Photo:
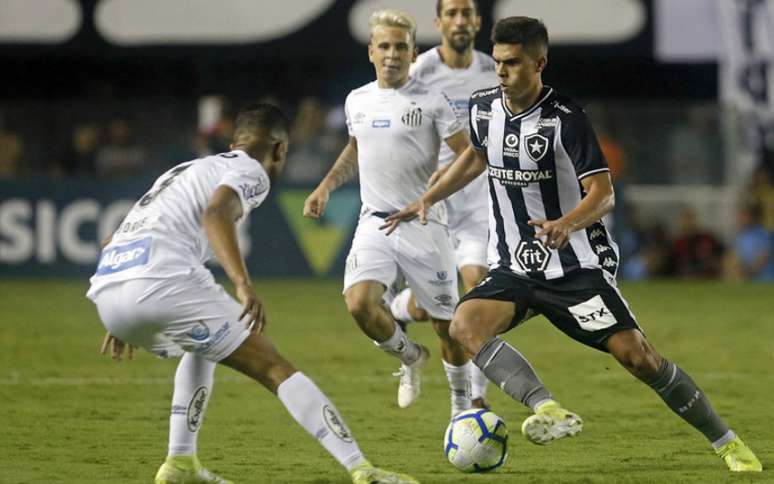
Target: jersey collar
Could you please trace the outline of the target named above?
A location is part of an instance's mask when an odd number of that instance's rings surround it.
[[[502,107],[504,111],[509,118],[510,121],[514,121],[520,118],[526,117],[532,113],[553,93],[553,89],[548,86],[544,86],[538,100],[530,107],[524,111],[516,115],[511,112],[506,103],[505,96],[501,88],[501,93],[500,98]]]

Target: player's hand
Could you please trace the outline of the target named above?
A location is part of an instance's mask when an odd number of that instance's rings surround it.
[[[544,246],[550,249],[562,249],[568,245],[570,234],[576,230],[573,225],[560,219],[555,220],[533,219],[528,221],[529,226],[541,227],[541,230],[536,233],[535,238],[539,239],[543,242]]]
[[[261,333],[265,327],[266,321],[264,306],[262,302],[255,294],[252,288],[249,284],[240,284],[236,286],[236,294],[238,299],[243,305],[243,310],[238,319],[244,322],[252,332]]]
[[[308,218],[319,219],[322,215],[329,200],[330,192],[326,189],[322,187],[317,187],[307,198],[304,204],[303,215]]]
[[[433,186],[449,169],[452,163],[448,163],[441,167],[434,172],[429,179],[427,184],[428,188]]]
[[[111,354],[112,359],[116,361],[121,361],[125,351],[126,351],[128,361],[133,359],[134,351],[136,347],[130,344],[128,346],[126,343],[107,332],[102,342],[100,349],[100,354],[105,354],[109,346],[112,345]]]
[[[420,199],[397,212],[385,218],[385,223],[379,227],[382,230],[386,230],[385,235],[389,236],[393,232],[396,230],[398,225],[402,222],[407,222],[415,218],[419,217],[420,222],[424,225],[427,224],[427,213],[431,205],[426,202],[424,198],[420,198]]]

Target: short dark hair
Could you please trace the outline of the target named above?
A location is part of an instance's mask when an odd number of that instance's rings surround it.
[[[290,126],[288,119],[278,107],[272,104],[264,102],[259,102],[244,106],[239,112],[236,118],[234,137],[235,139],[244,135],[249,135],[261,137],[280,138],[289,134]]]
[[[437,0],[436,5],[436,11],[437,17],[440,17],[442,12],[443,2],[445,0]],[[477,0],[471,0],[474,7],[476,13],[480,15],[480,11]]]
[[[538,52],[543,54],[547,53],[549,43],[547,30],[543,22],[539,19],[522,16],[514,16],[501,19],[493,26],[490,39],[493,44],[522,44],[525,49]]]

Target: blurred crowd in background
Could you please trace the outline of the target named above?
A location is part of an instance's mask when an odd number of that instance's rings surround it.
[[[697,204],[682,203],[660,213],[644,213],[636,201],[627,196],[628,185],[722,186],[729,183],[721,110],[715,103],[670,103],[656,104],[591,100],[586,105],[611,168],[618,204],[610,221],[622,252],[621,278],[632,280],[666,277],[774,281],[774,161],[771,153],[737,184],[734,227],[720,233]],[[234,103],[222,98],[222,108],[215,120],[202,127],[198,107],[177,100],[167,103],[102,103],[91,111],[75,108],[65,103],[57,107],[37,110],[11,103],[0,108],[0,179],[89,177],[100,179],[157,175],[176,163],[227,150],[233,131]],[[283,183],[297,186],[314,185],[325,175],[347,140],[342,99],[329,100],[309,94],[293,103],[272,98],[292,115],[292,140]]]

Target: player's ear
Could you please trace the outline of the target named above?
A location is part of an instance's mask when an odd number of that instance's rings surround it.
[[[412,63],[416,61],[417,57],[418,57],[419,51],[418,47],[415,45],[413,50]]]
[[[233,142],[229,144],[229,150],[233,151],[235,146]]]
[[[372,41],[369,41],[369,43],[367,47],[369,61],[373,63],[374,62],[373,55],[373,50]]]
[[[441,32],[441,21],[439,16],[434,19],[434,25],[437,31],[440,32]]]
[[[536,61],[536,70],[539,74],[540,73],[544,70],[547,65],[547,58],[545,55],[541,54]]]

